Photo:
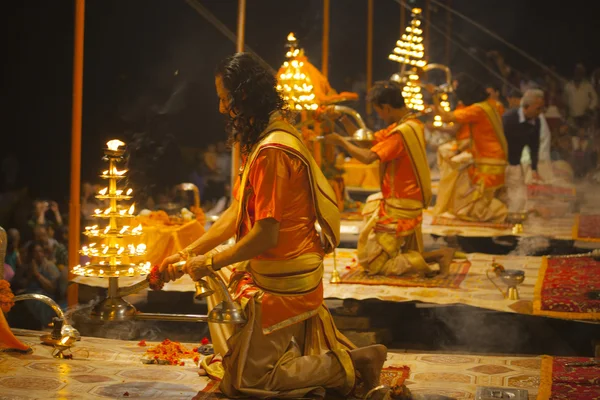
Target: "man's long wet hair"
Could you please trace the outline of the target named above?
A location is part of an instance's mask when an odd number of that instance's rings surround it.
[[[367,95],[367,101],[380,107],[386,104],[397,109],[405,107],[405,101],[402,92],[402,86],[397,82],[389,80],[390,81],[381,81],[375,82]]]
[[[280,111],[284,118],[289,118],[287,104],[278,90],[276,78],[256,57],[249,53],[237,53],[221,61],[214,74],[222,78],[223,85],[230,95],[229,112],[227,116],[226,129],[229,135],[229,145],[239,141],[242,154],[248,154],[259,139],[261,134],[267,127],[272,112]]]

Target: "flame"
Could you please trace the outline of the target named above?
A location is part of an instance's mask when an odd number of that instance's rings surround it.
[[[123,190],[116,190],[116,195],[118,196],[122,194]]]
[[[118,171],[115,167],[114,174],[114,175],[121,176],[125,174],[128,170],[124,169],[125,170]]]
[[[105,195],[107,193],[108,189],[106,186],[105,188],[99,191],[100,196],[101,195]]]
[[[112,209],[108,208],[104,211],[104,214],[109,214],[111,210]]]
[[[133,189],[129,188],[126,193],[126,195],[129,195],[127,196],[131,195],[132,191],[132,190]]]
[[[123,226],[119,233],[122,234],[130,228],[128,227],[130,226],[126,225],[124,226]]]
[[[67,344],[69,340],[69,336],[66,336],[62,338],[60,342],[62,345],[66,345]]]
[[[101,275],[105,273],[104,272],[101,268],[99,271],[100,276]]]
[[[296,40],[295,36],[293,32],[292,32],[288,34],[287,39],[290,42],[296,41]]]
[[[105,231],[104,229],[104,234],[107,234],[110,230],[110,226],[106,226]]]
[[[132,268],[130,267],[128,271],[129,274],[133,274],[134,272],[134,268]]]
[[[128,213],[131,215],[133,215],[133,214],[135,210],[135,204],[132,204],[130,208],[129,209]]]
[[[108,149],[110,150],[117,151],[120,146],[124,146],[125,144],[125,143],[117,139],[113,139],[106,143]]]

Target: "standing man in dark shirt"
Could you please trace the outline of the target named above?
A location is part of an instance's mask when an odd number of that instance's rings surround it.
[[[544,92],[538,89],[531,89],[526,91],[522,97],[520,107],[506,112],[503,117],[503,124],[508,146],[508,165],[505,172],[505,181],[508,198],[508,213],[520,213],[526,211],[527,191],[524,172],[521,163],[521,158],[524,148],[528,145],[531,155],[531,162],[532,176],[534,180],[540,180],[537,169],[540,141],[541,122],[540,115],[544,108]]]

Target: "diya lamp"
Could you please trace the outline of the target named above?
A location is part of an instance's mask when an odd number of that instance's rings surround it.
[[[54,350],[52,354],[53,358],[64,359],[72,359],[72,354],[65,354],[65,351],[70,350],[76,340],[73,336],[65,336],[59,341],[54,345]]]

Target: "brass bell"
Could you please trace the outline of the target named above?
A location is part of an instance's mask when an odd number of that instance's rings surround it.
[[[210,288],[208,284],[203,280],[200,280],[195,282],[195,294],[194,298],[197,300],[207,297],[213,294],[214,290]]]

